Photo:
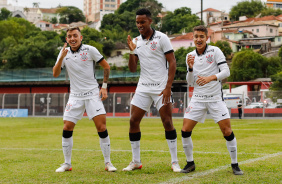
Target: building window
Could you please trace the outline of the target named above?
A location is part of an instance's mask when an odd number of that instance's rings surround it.
[[[192,46],[192,42],[191,41],[190,46]]]
[[[111,4],[111,8],[115,8],[115,5]]]
[[[105,4],[105,7],[109,7],[109,4]]]
[[[282,23],[279,23],[279,27],[282,27]]]
[[[279,36],[278,38],[278,42],[281,42],[281,38]]]
[[[273,33],[273,29],[270,29],[270,33]]]
[[[259,29],[256,29],[256,32],[259,33]]]
[[[252,32],[254,32],[254,29],[252,29]]]
[[[111,2],[115,2],[115,0],[111,0]]]
[[[110,0],[105,0],[105,2],[110,2]]]

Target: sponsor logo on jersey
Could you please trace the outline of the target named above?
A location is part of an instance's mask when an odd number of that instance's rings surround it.
[[[151,45],[150,49],[151,47],[151,50],[156,50],[157,48],[157,42],[152,42]]]
[[[161,84],[159,83],[141,83],[141,85],[148,86],[159,86]]]
[[[207,63],[211,64],[212,62],[213,64],[213,55],[207,55],[206,57],[207,59]]]
[[[87,54],[87,53],[82,52],[84,53],[79,55],[81,55],[81,59],[82,61],[86,61],[88,59]]]

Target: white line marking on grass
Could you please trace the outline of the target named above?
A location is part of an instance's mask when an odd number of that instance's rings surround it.
[[[39,148],[0,148],[0,150],[17,150],[36,151],[62,151],[62,149],[57,149]],[[193,151],[194,153],[203,154],[230,154],[226,151],[227,152],[211,152],[197,151]],[[102,151],[99,149],[75,149],[74,147],[73,151],[84,151],[88,152],[95,151]],[[162,150],[139,150],[142,152],[162,152],[166,153],[170,151]],[[251,153],[239,152],[238,155],[240,154],[257,155],[268,155],[265,153]],[[117,150],[111,149],[112,152],[132,152],[132,150]],[[183,153],[183,151],[178,151],[179,153]]]
[[[228,165],[217,167],[219,168],[212,169],[205,171],[199,172],[191,175],[175,178],[174,178],[159,184],[172,184],[181,182],[193,179],[199,177],[208,175],[221,170],[224,170],[230,167],[229,163]],[[271,154],[261,157],[253,159],[250,159],[245,161],[239,162],[239,165],[253,163],[251,162],[261,161],[270,158],[282,155],[282,152],[278,152],[278,153]]]

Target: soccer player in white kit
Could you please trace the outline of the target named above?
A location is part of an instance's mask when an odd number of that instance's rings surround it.
[[[106,112],[102,100],[107,99],[107,83],[110,71],[110,67],[104,58],[95,47],[81,43],[83,38],[78,27],[74,27],[67,30],[66,42],[63,47],[58,56],[57,61],[53,69],[53,76],[57,78],[60,74],[63,67],[66,67],[70,80],[70,96],[66,106],[63,118],[64,123],[62,139],[62,145],[65,162],[55,171],[57,172],[72,171],[71,160],[71,156],[73,144],[73,131],[77,121],[81,119],[86,109],[88,117],[94,121],[100,140],[100,146],[104,157],[105,165],[105,170],[110,171],[114,171],[118,170],[112,165],[110,158],[110,141],[106,126]],[[101,90],[99,92],[99,85],[95,77],[95,63],[99,63],[104,69],[104,78]],[[67,48],[67,43],[71,46]]]
[[[180,172],[181,170],[178,163],[177,154],[177,135],[172,120],[172,110],[171,87],[173,82],[176,69],[176,62],[172,46],[168,37],[164,34],[151,28],[152,19],[150,11],[146,9],[141,9],[136,12],[136,25],[141,35],[136,38],[133,41],[129,35],[127,39],[128,45],[131,51],[128,65],[131,72],[136,72],[138,60],[140,61],[141,71],[139,80],[135,94],[131,102],[131,111],[129,135],[132,149],[132,162],[122,171],[129,171],[142,168],[140,157],[140,142],[141,136],[140,123],[145,114],[149,109],[153,101],[158,110],[165,130],[165,137],[166,137],[171,155],[172,170],[175,172]]]
[[[187,164],[181,172],[188,173],[195,170],[195,164],[193,158],[193,145],[191,137],[192,131],[198,122],[204,122],[207,111],[209,111],[213,119],[219,126],[226,141],[227,148],[230,154],[231,160],[231,166],[234,174],[239,176],[243,174],[238,165],[237,158],[237,141],[231,128],[229,112],[223,99],[221,80],[228,77],[230,73],[225,57],[221,50],[218,47],[207,45],[206,42],[208,38],[208,32],[205,26],[200,25],[195,27],[193,31],[193,37],[196,48],[195,50],[187,54],[186,59],[188,72],[186,78],[189,86],[194,87],[193,95],[184,115],[182,131],[182,142],[187,161]]]

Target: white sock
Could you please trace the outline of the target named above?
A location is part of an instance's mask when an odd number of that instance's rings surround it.
[[[140,155],[140,140],[138,141],[130,141],[131,143],[132,151],[133,161],[136,162],[140,163],[141,162]]]
[[[178,162],[177,153],[177,139],[169,140],[168,138],[167,141],[169,148],[171,156],[171,163],[176,162]]]
[[[100,138],[100,145],[104,158],[105,163],[110,162],[111,162],[110,159],[110,139],[108,135],[106,138]]]
[[[231,163],[234,164],[234,163],[238,163],[237,160],[237,144],[235,136],[234,139],[231,141],[226,141],[227,148],[230,154],[231,159]]]
[[[62,144],[63,152],[65,160],[65,163],[71,164],[71,158],[73,143],[73,137],[67,138],[62,137]]]
[[[182,140],[184,152],[186,156],[187,161],[189,162],[193,161],[193,144],[191,136],[190,137],[184,138],[182,136]]]

